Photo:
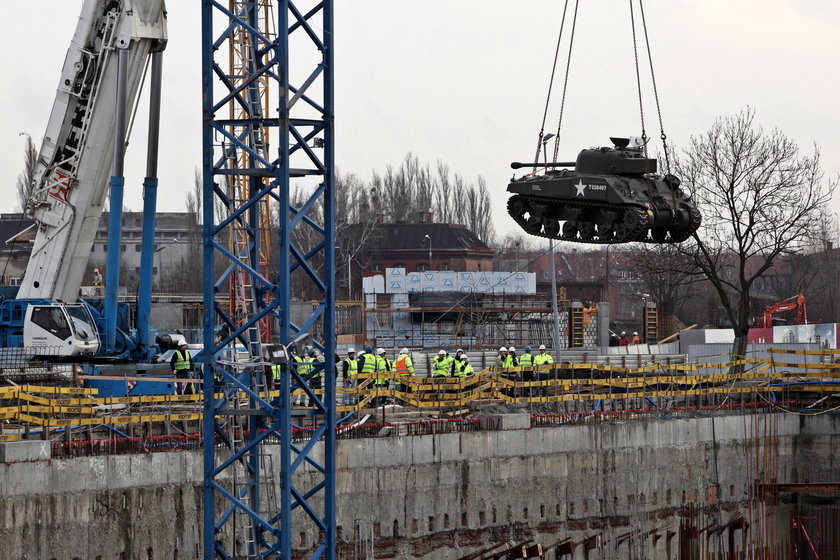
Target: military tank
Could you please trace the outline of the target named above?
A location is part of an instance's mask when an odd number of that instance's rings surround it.
[[[679,243],[689,238],[700,226],[702,216],[689,196],[680,187],[680,179],[671,174],[657,175],[657,160],[645,157],[641,147],[630,147],[630,138],[611,138],[614,146],[581,150],[576,161],[537,164],[549,168],[544,175],[532,175],[512,180],[507,189],[512,195],[508,201],[508,212],[524,231],[532,235],[567,241],[598,244],[635,242],[658,243]],[[535,166],[516,162],[510,165],[515,169]]]

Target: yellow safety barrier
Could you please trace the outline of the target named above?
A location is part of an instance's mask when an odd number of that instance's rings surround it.
[[[633,368],[602,364],[556,364],[534,368],[487,368],[472,375],[457,378],[406,376],[379,373],[357,376],[358,387],[337,389],[338,401],[349,395],[355,404],[336,406],[339,412],[359,411],[370,406],[379,399],[390,399],[418,409],[463,408],[479,400],[494,399],[513,404],[538,404],[664,398],[738,397],[778,390],[767,386],[771,382],[786,381],[788,391],[835,392],[840,388],[835,384],[813,384],[814,380],[840,378],[840,365],[778,362],[773,359],[740,359],[720,364],[646,364]],[[96,389],[23,385],[0,388],[0,418],[50,428],[56,427],[128,424],[202,420],[201,411],[178,413],[96,415],[96,407],[114,405],[141,406],[170,406],[174,404],[201,404],[204,394],[112,397],[98,397]],[[834,355],[839,351],[776,351],[780,354]],[[405,389],[376,386],[375,380],[385,378],[388,384],[401,384]],[[279,396],[279,391],[273,390],[259,396],[269,399]],[[0,433],[0,441],[8,441],[20,435]],[[532,372],[536,379],[524,382],[524,372]],[[247,393],[240,391],[230,398],[248,399]],[[796,368],[797,372],[778,371],[778,368]],[[295,390],[292,395],[305,395],[303,390]],[[727,373],[736,367],[741,368],[737,373]],[[315,389],[316,394],[323,395],[323,389]],[[224,398],[218,392],[214,398]]]

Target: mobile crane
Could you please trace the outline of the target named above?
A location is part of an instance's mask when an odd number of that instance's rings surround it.
[[[9,347],[23,346],[35,352],[61,356],[98,355],[146,360],[156,352],[149,322],[156,205],[158,133],[159,128],[162,52],[167,42],[165,0],[85,0],[62,70],[57,92],[37,161],[32,195],[25,209],[37,230],[32,252],[16,298],[0,302],[0,346]],[[144,183],[144,217],[136,332],[132,334],[126,310],[117,304],[122,216],[124,149],[127,142],[127,116],[137,97],[148,65],[151,60],[150,110],[147,173]],[[80,288],[106,198],[110,191],[108,250],[104,301],[78,301]]]

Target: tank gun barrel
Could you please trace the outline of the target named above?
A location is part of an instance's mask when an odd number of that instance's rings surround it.
[[[511,162],[511,169],[518,169],[528,167],[534,168],[541,167],[575,167],[576,162],[553,162],[547,163],[541,162],[531,163],[515,162]]]

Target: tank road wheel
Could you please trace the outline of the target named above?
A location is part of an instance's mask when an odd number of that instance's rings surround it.
[[[602,223],[598,224],[597,229],[597,236],[600,241],[608,241],[613,239],[615,226],[612,222],[608,223]]]
[[[596,227],[594,223],[587,221],[577,223],[580,234],[582,240],[586,241],[590,241],[594,238]]]
[[[544,233],[549,237],[553,238],[557,238],[560,231],[560,224],[558,220],[551,218],[547,218],[544,223]]]
[[[640,234],[643,240],[648,232],[642,226],[639,211],[635,208],[629,208],[625,211],[622,221],[616,224],[615,230],[616,242],[629,242],[641,240],[639,238]]]
[[[520,196],[517,195],[510,198],[508,204],[508,209],[510,214],[515,217],[523,217],[526,212],[530,209],[530,204]]]
[[[542,229],[542,221],[535,217],[531,216],[526,220],[525,228],[529,233],[534,234],[540,234]]]
[[[631,213],[627,211],[622,221],[616,224],[614,231],[617,242],[621,242],[630,241],[629,237],[635,230],[632,220]]]
[[[563,225],[562,232],[562,237],[565,239],[575,239],[577,235],[577,223],[568,219]]]

